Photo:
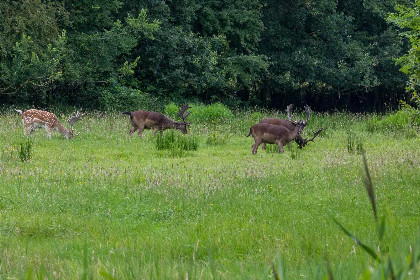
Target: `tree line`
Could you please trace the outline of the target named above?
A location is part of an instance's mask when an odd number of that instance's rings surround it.
[[[399,100],[409,100],[405,89],[408,79],[394,60],[403,56],[411,48],[409,39],[398,35],[402,31],[386,19],[398,5],[414,6],[415,0],[180,0],[176,1],[136,0],[2,0],[0,4],[0,101],[4,104],[30,104],[38,106],[67,105],[89,108],[134,110],[141,106],[154,109],[164,102],[221,102],[230,106],[259,106],[273,108],[283,108],[290,103],[310,104],[316,110],[348,109],[353,111],[370,110],[380,111],[395,108]]]

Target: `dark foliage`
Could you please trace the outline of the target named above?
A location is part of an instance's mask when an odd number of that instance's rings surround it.
[[[395,64],[394,59],[408,52],[408,43],[386,19],[397,4],[410,5],[415,1],[407,0],[322,0],[318,1],[290,0],[283,1],[239,0],[206,1],[202,0],[160,1],[145,0],[133,1],[108,0],[58,1],[25,0],[21,1],[8,0],[0,2],[0,102],[8,104],[20,103],[39,106],[66,105],[109,110],[116,104],[116,109],[125,106],[153,106],[155,100],[182,102],[186,101],[221,102],[231,106],[255,105],[280,109],[291,103],[310,104],[316,110],[348,109],[353,111],[370,110],[383,111],[398,106],[398,100],[409,100],[405,91],[406,77]]]

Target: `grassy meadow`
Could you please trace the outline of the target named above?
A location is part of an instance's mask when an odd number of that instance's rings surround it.
[[[360,279],[375,261],[338,227],[330,217],[335,218],[351,232],[369,246],[392,258],[396,265],[403,266],[419,231],[420,217],[420,139],[418,131],[406,128],[376,129],[371,120],[383,117],[343,113],[323,114],[313,113],[304,134],[307,139],[322,126],[326,130],[301,151],[294,143],[280,155],[271,144],[265,152],[260,148],[255,156],[251,154],[252,137],[245,137],[250,126],[264,117],[286,117],[282,112],[239,112],[222,119],[191,119],[190,134],[184,138],[195,143],[194,149],[185,151],[181,148],[159,149],[151,131],[145,131],[142,138],[126,136],[131,126],[128,116],[115,113],[90,113],[74,126],[80,134],[69,141],[56,131],[49,141],[44,129],[38,129],[30,142],[24,136],[20,114],[5,109],[0,116],[0,279],[273,279],[272,262],[277,267],[283,266],[287,279],[322,279],[327,274],[328,262],[335,279]],[[379,243],[371,205],[364,186],[365,173],[360,152],[362,143],[375,190],[378,217],[385,217],[386,229],[383,240]],[[57,114],[64,124],[65,114]]]

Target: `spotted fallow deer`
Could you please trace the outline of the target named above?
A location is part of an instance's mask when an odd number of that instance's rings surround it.
[[[266,123],[259,123],[251,126],[248,136],[252,135],[254,139],[255,143],[252,147],[252,154],[256,154],[258,148],[260,144],[277,144],[279,153],[283,153],[284,151],[283,146],[294,140],[297,136],[301,134],[306,124],[301,120],[297,122],[293,122],[294,126],[294,130],[290,130],[283,126],[274,125]]]
[[[144,128],[145,129],[153,129],[153,136],[155,136],[158,131],[162,132],[167,129],[177,129],[186,135],[187,131],[187,127],[189,124],[185,120],[191,112],[185,110],[191,108],[187,105],[183,105],[177,115],[182,119],[182,122],[177,122],[170,119],[166,116],[160,113],[140,110],[133,112],[122,112],[130,116],[132,127],[128,134],[129,136],[137,130],[138,130],[138,135],[141,139]]]
[[[44,127],[46,130],[47,138],[51,139],[51,131],[54,129],[59,132],[69,140],[75,135],[73,125],[78,121],[82,119],[85,114],[80,114],[78,111],[76,114],[72,114],[67,120],[70,126],[70,130],[61,124],[55,114],[45,111],[35,109],[32,109],[22,112],[22,110],[15,110],[22,115],[22,119],[24,127],[24,135],[25,137],[29,131],[31,137],[32,136],[36,128]]]

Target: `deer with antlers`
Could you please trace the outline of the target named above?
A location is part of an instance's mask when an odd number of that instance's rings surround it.
[[[132,127],[128,134],[129,136],[137,130],[138,130],[138,135],[141,139],[144,128],[145,129],[153,129],[153,136],[155,136],[158,131],[162,132],[167,129],[176,129],[180,131],[185,134],[187,133],[187,127],[189,124],[185,120],[190,113],[187,109],[192,108],[187,105],[183,105],[179,110],[178,115],[182,120],[182,122],[177,122],[170,119],[166,116],[160,113],[139,110],[134,112],[122,112],[130,116]]]
[[[255,143],[252,147],[252,154],[256,154],[258,148],[260,144],[266,144],[264,143],[273,144],[277,144],[279,153],[283,153],[284,151],[283,146],[294,140],[298,136],[301,134],[306,124],[301,120],[297,122],[292,122],[294,126],[293,130],[289,130],[287,127],[281,126],[265,123],[259,123],[251,126],[248,136],[252,135],[254,139]]]
[[[294,122],[293,121],[292,112],[293,104],[291,104],[287,106],[286,110],[288,118],[288,120],[283,119],[271,118],[267,118],[263,119],[260,123],[265,123],[285,127],[290,130],[294,130],[295,126]],[[316,136],[324,129],[322,127],[321,129],[317,131],[311,139],[305,139],[299,134],[294,140],[298,145],[301,150],[308,142],[313,141]],[[308,124],[311,111],[309,106],[307,105],[303,108],[305,108],[306,117],[306,121],[302,121],[306,127],[307,123]],[[265,149],[265,144],[263,144],[262,149]]]
[[[35,109],[31,109],[24,112],[21,110],[15,110],[22,115],[22,119],[24,127],[24,135],[25,137],[29,131],[31,137],[36,129],[42,127],[46,128],[47,138],[51,139],[51,131],[54,129],[59,132],[69,140],[75,135],[73,125],[78,121],[82,119],[85,114],[80,114],[78,111],[76,114],[72,114],[67,120],[70,126],[70,130],[61,124],[55,114],[45,111]]]

